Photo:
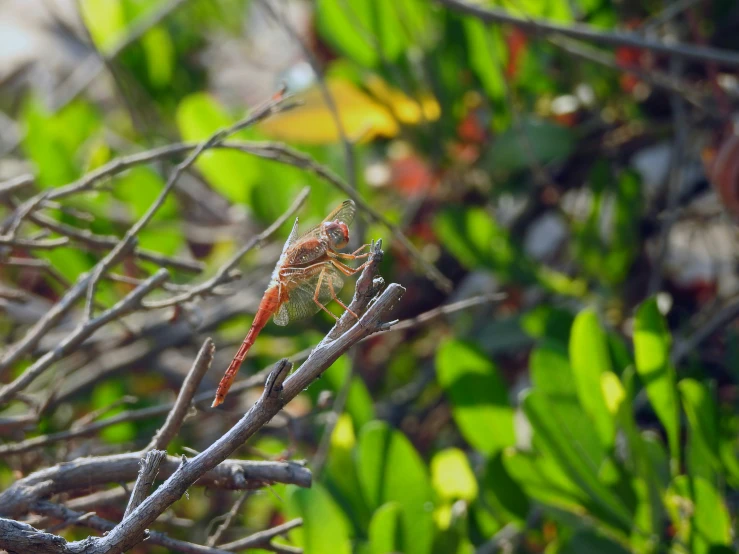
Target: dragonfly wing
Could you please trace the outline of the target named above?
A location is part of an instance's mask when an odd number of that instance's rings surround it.
[[[296,217],[294,224],[288,237],[284,245],[282,251],[283,255],[291,245],[294,244],[298,236],[298,218]]]
[[[343,276],[332,265],[326,265],[322,271],[317,272],[309,278],[298,282],[290,289],[289,300],[280,308],[285,310],[289,321],[294,321],[312,316],[321,309],[314,299],[318,288],[317,302],[324,306],[332,301],[334,297],[341,289],[344,283]],[[323,279],[319,278],[323,271]],[[300,278],[296,274],[295,281]]]
[[[273,318],[275,324],[279,326],[286,326],[290,321],[288,312],[285,304],[282,304],[278,310],[275,314]]]

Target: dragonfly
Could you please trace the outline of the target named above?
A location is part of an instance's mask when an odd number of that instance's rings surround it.
[[[225,372],[218,386],[212,408],[222,404],[250,348],[272,316],[276,325],[284,326],[293,321],[309,317],[322,310],[328,313],[338,321],[338,317],[325,307],[333,299],[354,317],[359,318],[336,296],[343,286],[345,277],[351,276],[363,269],[369,261],[355,268],[348,266],[347,261],[367,259],[371,253],[361,253],[371,245],[366,244],[352,253],[340,253],[349,243],[349,227],[356,213],[356,205],[352,200],[346,200],[332,211],[321,223],[299,236],[297,218],[282,251],[249,330],[238,351]]]

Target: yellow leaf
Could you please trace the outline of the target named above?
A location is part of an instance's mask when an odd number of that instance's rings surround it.
[[[368,87],[377,97],[377,100],[350,82],[339,78],[327,78],[326,85],[336,105],[344,131],[351,142],[368,142],[378,137],[393,138],[400,132],[399,123],[414,124],[437,119],[440,111],[438,103],[432,96],[427,95],[417,101],[390,87],[377,76],[368,81]],[[325,102],[324,95],[317,85],[305,91],[297,94],[293,97],[303,103],[298,107],[271,117],[260,125],[262,131],[274,139],[307,144],[329,144],[338,142],[340,138],[333,115]]]

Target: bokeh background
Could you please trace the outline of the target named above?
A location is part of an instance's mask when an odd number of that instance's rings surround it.
[[[242,140],[284,143],[331,171],[415,245],[415,255],[360,204],[351,245],[383,238],[382,277],[408,289],[396,311],[399,329],[372,337],[344,356],[238,454],[241,458],[306,460],[315,477],[312,489],[278,485],[247,496],[228,534],[230,540],[301,516],[305,523],[282,541],[309,554],[348,553],[725,553],[737,551],[739,316],[738,242],[739,142],[732,125],[739,100],[739,6],[733,1],[500,0],[477,5],[518,19],[512,23],[487,22],[455,1],[391,0],[3,0],[0,4],[0,181],[33,174],[33,184],[0,197],[0,218],[38,191],[71,183],[113,159],[177,142],[204,139],[278,93],[282,86],[302,104],[237,135]],[[2,428],[3,446],[171,402],[204,337],[213,336],[219,351],[201,390],[213,388],[248,328],[290,224],[241,261],[242,279],[178,309],[138,313],[97,333],[0,412],[7,421],[32,411],[26,425]],[[319,221],[347,196],[313,170],[238,152],[212,151],[196,162],[140,237],[142,248],[202,262],[201,274],[174,269],[172,282],[184,286],[208,279],[238,247],[283,214],[306,185],[312,192],[298,214],[303,227]],[[74,242],[48,250],[0,250],[0,346],[10,348],[105,251]],[[43,217],[100,235],[120,236],[155,200],[176,158],[135,165],[86,193],[43,208]],[[163,420],[139,417],[0,457],[0,488],[35,470],[69,459],[142,448]],[[200,543],[242,493],[193,489],[156,525],[172,535]],[[333,325],[327,314],[283,328],[268,324],[241,370],[244,376],[315,345]],[[168,450],[175,455],[204,449],[234,423],[259,394],[259,387],[233,396],[219,411],[202,402]],[[109,307],[132,288],[125,278],[145,278],[158,268],[152,261],[126,261],[115,269],[123,278],[99,283],[100,307]],[[72,330],[83,310],[82,303],[27,356],[1,374],[6,384]],[[99,509],[103,516],[119,521],[126,502]],[[537,20],[560,25],[559,32],[529,32]],[[32,237],[44,227],[27,221],[18,231]],[[62,531],[70,539],[89,535],[83,526]],[[566,33],[584,22],[592,37]],[[135,552],[164,552],[144,542]],[[353,281],[341,293],[351,299]]]

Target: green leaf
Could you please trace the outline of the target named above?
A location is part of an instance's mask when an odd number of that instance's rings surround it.
[[[687,419],[689,436],[686,457],[686,463],[691,477],[702,477],[712,482],[721,467],[719,459],[719,432],[718,411],[707,386],[692,379],[682,379],[678,385]]]
[[[359,0],[349,4],[340,0],[318,0],[315,12],[317,28],[321,36],[355,62],[362,66],[373,67],[379,63],[379,54],[376,46],[371,39],[374,26],[374,17],[372,3],[366,0]]]
[[[401,551],[401,522],[402,513],[401,506],[396,502],[389,502],[379,507],[375,512],[370,523],[369,530],[370,550],[371,554],[385,554]]]
[[[328,552],[339,554],[351,554],[352,550],[348,523],[340,509],[325,490],[320,483],[314,483],[310,489],[291,487],[287,499],[287,511],[291,518],[298,517],[303,518],[303,525],[291,531],[290,535],[294,542],[303,548],[305,554],[324,554]]]
[[[91,105],[80,100],[72,102],[56,113],[52,113],[36,99],[30,98],[23,108],[22,122],[24,127],[23,148],[26,154],[35,164],[37,171],[37,182],[42,187],[58,186],[72,181],[80,175],[82,162],[86,157],[82,147],[85,142],[92,144],[91,138],[100,127],[99,115]]]
[[[341,414],[331,436],[329,453],[326,459],[326,466],[323,479],[327,488],[340,506],[345,515],[351,520],[356,529],[366,530],[369,523],[371,513],[364,498],[354,458],[354,452],[356,441],[354,430],[350,416],[346,414]]]
[[[499,28],[490,26],[474,18],[467,18],[463,20],[470,64],[480,80],[485,91],[491,100],[501,102],[505,96],[505,86],[504,65],[507,54],[507,50]]]
[[[387,424],[375,421],[366,425],[360,434],[358,464],[358,471],[365,496],[371,506],[377,507],[388,502],[396,502],[402,507],[402,552],[410,554],[428,554],[433,542],[432,493],[425,465],[416,451],[404,435],[390,428]]]
[[[495,515],[502,521],[513,520],[524,522],[529,513],[530,502],[519,483],[514,480],[506,468],[503,454],[499,453],[489,459],[483,476],[481,480],[481,495],[485,506],[490,508]]]
[[[605,457],[606,451],[600,439],[592,418],[588,417],[578,400],[577,387],[567,356],[566,347],[552,341],[546,341],[532,352],[529,360],[531,379],[535,390],[545,393],[556,413],[561,434],[576,444],[582,453],[582,457],[594,466],[598,466]]]
[[[164,87],[170,83],[175,68],[176,54],[175,49],[169,34],[163,27],[158,26],[151,29],[145,33],[141,40],[142,46],[146,56],[146,64],[149,81],[156,87],[160,88]]]
[[[606,334],[601,327],[596,314],[590,310],[584,310],[576,317],[572,327],[569,348],[572,371],[580,403],[589,417],[592,418],[602,443],[606,449],[611,449],[614,443],[616,427],[614,419],[607,406],[601,385],[601,377],[612,370]]]
[[[120,0],[80,0],[80,10],[86,26],[98,48],[106,54],[122,37],[125,33],[126,27],[126,19],[124,7]]]
[[[453,501],[461,499],[470,502],[476,498],[478,493],[478,487],[476,478],[463,451],[456,448],[448,448],[435,454],[430,463],[432,483],[437,495],[443,499]]]
[[[674,371],[669,359],[670,349],[670,337],[663,317],[658,310],[656,300],[650,299],[643,303],[637,310],[635,321],[634,337],[635,363],[638,375],[645,388],[648,397],[667,434],[671,455],[672,472],[676,472],[679,465],[679,413]]]
[[[516,172],[528,169],[533,161],[540,164],[546,164],[566,159],[573,151],[575,146],[575,138],[572,130],[550,122],[532,118],[521,120],[520,124],[508,130],[498,136],[489,154],[488,165],[492,171],[499,174]]]
[[[261,176],[257,158],[236,151],[219,151],[209,150],[199,157],[196,165],[216,190],[233,202],[246,202],[250,197],[252,189],[259,183]],[[218,130],[234,123],[219,103],[210,94],[198,93],[186,97],[178,105],[176,117],[178,127],[184,140],[189,141],[205,139]]]
[[[374,408],[372,398],[362,378],[358,375],[354,375],[349,390],[348,396],[346,402],[346,411],[350,414],[356,428],[360,428],[374,418]],[[349,376],[349,362],[347,356],[342,356],[325,371],[323,375],[326,381],[332,390],[337,393],[344,387],[346,380]]]
[[[568,477],[582,489],[591,500],[598,511],[603,522],[625,532],[630,529],[632,516],[617,495],[602,482],[599,475],[600,465],[584,457],[577,437],[570,437],[562,432],[562,426],[557,414],[556,404],[549,402],[543,393],[535,390],[528,393],[522,403],[524,411],[535,432],[535,444],[545,455],[554,459]]]
[[[676,538],[688,545],[690,554],[711,554],[722,551],[731,544],[731,519],[721,494],[712,483],[700,477],[692,479],[682,475],[675,478],[671,486],[667,499],[667,504],[677,532]]]
[[[122,384],[119,380],[108,380],[99,384],[93,389],[91,398],[93,411],[107,407],[120,399],[125,394],[125,390]],[[101,438],[108,443],[116,444],[125,443],[133,440],[136,436],[136,427],[133,422],[121,422],[105,428],[100,433]],[[119,406],[108,411],[98,419],[103,420],[109,418],[123,411],[123,407]]]
[[[584,530],[577,533],[567,542],[560,552],[570,554],[590,554],[594,553],[603,554],[629,554],[630,550],[628,550],[619,544],[603,535],[591,530]]]
[[[437,351],[436,366],[439,382],[451,401],[453,416],[463,436],[475,448],[489,455],[515,443],[514,424],[514,412],[509,403],[507,389],[494,364],[477,348],[471,344],[456,340],[449,340],[442,344]]]

